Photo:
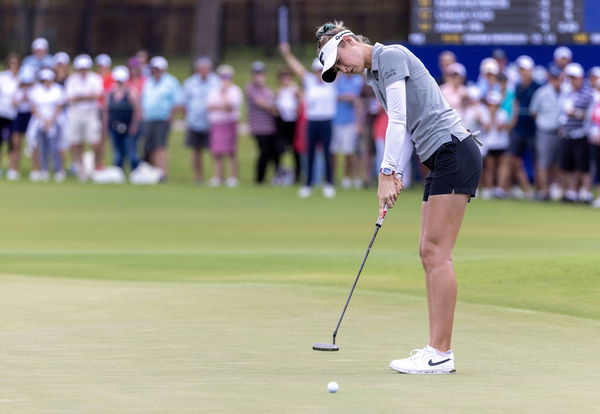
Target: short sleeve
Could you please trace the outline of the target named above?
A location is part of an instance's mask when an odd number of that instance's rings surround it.
[[[410,76],[408,55],[399,48],[391,47],[383,50],[380,55],[379,60],[379,75],[380,79],[383,79],[385,89],[386,88],[393,83],[404,79]]]

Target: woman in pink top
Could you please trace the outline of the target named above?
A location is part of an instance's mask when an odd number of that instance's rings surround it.
[[[214,176],[209,181],[209,185],[215,187],[221,185],[224,181],[228,187],[235,187],[238,183],[237,146],[237,129],[240,117],[240,109],[243,99],[243,94],[240,88],[233,83],[234,69],[228,65],[222,65],[216,70],[221,79],[221,86],[212,90],[208,97],[208,116],[210,124],[210,148],[213,156],[215,168]],[[229,160],[230,174],[225,182],[224,163],[224,158]]]
[[[444,97],[450,106],[457,111],[462,120],[464,118],[465,104],[468,97],[467,93],[467,89],[464,84],[466,76],[466,69],[461,63],[452,63],[447,68],[446,79],[449,80],[440,86],[441,91]]]

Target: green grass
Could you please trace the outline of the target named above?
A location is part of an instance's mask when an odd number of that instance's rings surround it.
[[[421,189],[415,188],[404,193],[381,229],[339,336],[343,349],[335,355],[311,352],[310,343],[328,340],[373,230],[377,210],[374,190],[341,192],[330,201],[317,194],[308,200],[297,199],[296,188],[255,187],[251,182],[255,148],[249,137],[240,137],[241,187],[212,189],[194,185],[180,132],[171,141],[171,182],[153,187],[80,184],[72,180],[62,184],[0,181],[2,200],[0,251],[0,312],[3,318],[3,374],[0,379],[0,412],[23,413],[108,412],[257,412],[440,412],[591,412],[598,404],[597,346],[599,342],[600,226],[598,211],[583,206],[474,200],[469,206],[454,257],[460,286],[454,345],[459,373],[451,378],[417,378],[390,374],[387,362],[426,342],[426,318],[423,279],[417,249]],[[325,385],[335,379],[341,387],[337,395],[326,394]]]

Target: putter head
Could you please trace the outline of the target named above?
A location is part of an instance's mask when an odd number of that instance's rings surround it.
[[[320,343],[316,343],[314,344],[313,345],[313,350],[320,351],[330,351],[328,352],[334,351],[338,351],[340,347],[334,344]]]

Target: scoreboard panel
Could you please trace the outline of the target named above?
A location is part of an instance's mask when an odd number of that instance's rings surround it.
[[[414,44],[442,44],[479,45],[496,44],[511,45],[600,44],[600,0],[411,0],[411,28],[408,41]]]

